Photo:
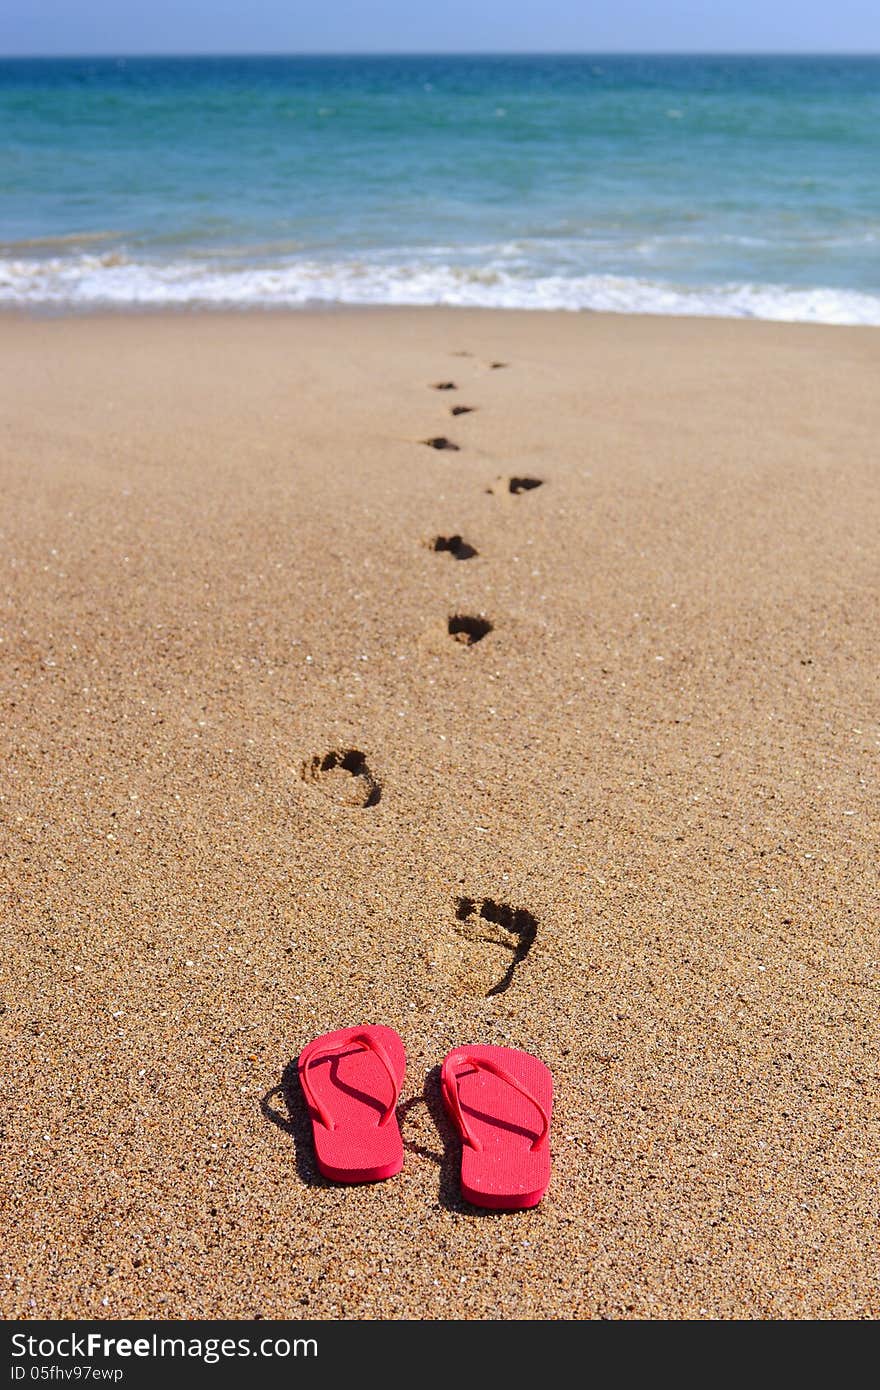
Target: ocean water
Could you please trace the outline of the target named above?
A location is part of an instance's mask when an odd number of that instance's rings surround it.
[[[880,324],[880,58],[539,57],[236,58],[0,61],[0,305],[85,307],[435,304],[735,316],[815,322]]]

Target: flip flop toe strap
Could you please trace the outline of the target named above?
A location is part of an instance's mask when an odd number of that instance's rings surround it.
[[[530,1145],[531,1151],[536,1151],[546,1144],[549,1131],[550,1121],[547,1112],[535,1096],[512,1074],[494,1061],[467,1054],[456,1060],[456,1065],[460,1062],[491,1074],[508,1084],[531,1103],[541,1115],[542,1129],[539,1135]],[[460,1074],[456,1073],[452,1075],[452,1083],[445,1088],[457,1120],[463,1139],[476,1151],[480,1151],[483,1146],[469,1128],[462,1110],[459,1091]]]
[[[310,1066],[322,1057],[338,1057],[344,1055],[333,1050],[317,1046],[307,1052],[300,1066],[300,1080],[310,1108],[328,1131],[337,1128],[328,1109],[316,1094],[308,1075]],[[376,1124],[381,1128],[388,1123],[394,1113],[399,1093],[397,1078],[390,1058],[381,1043],[365,1033],[358,1033],[347,1040],[345,1047],[357,1046],[374,1054],[382,1065],[392,1085],[392,1098]]]

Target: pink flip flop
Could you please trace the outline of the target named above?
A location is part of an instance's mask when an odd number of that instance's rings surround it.
[[[468,1202],[488,1208],[512,1211],[536,1206],[546,1190],[550,1176],[549,1132],[552,1107],[552,1077],[547,1067],[534,1056],[519,1050],[490,1046],[456,1048],[445,1057],[440,1078],[444,1104],[462,1136],[461,1190]]]
[[[298,1060],[298,1076],[310,1112],[317,1163],[322,1175],[338,1182],[355,1183],[378,1181],[396,1175],[403,1166],[403,1147],[395,1110],[405,1073],[405,1052],[401,1039],[395,1031],[382,1025],[346,1028],[318,1037],[306,1046]]]

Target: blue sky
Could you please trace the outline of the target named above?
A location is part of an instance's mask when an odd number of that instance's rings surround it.
[[[880,0],[145,0],[2,0],[0,7],[0,54],[227,52],[560,51],[794,51],[880,52]]]

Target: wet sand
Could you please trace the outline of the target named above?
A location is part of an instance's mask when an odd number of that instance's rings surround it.
[[[2,1312],[9,1317],[862,1317],[880,1314],[877,1248],[880,556],[880,335],[874,330],[589,316],[428,310],[1,320],[0,857],[4,1099]],[[436,1070],[448,1048],[470,1042],[526,1047],[550,1065],[556,1085],[551,1188],[537,1211],[483,1215],[458,1198],[456,1143],[439,1101]],[[401,1176],[348,1190],[318,1178],[291,1062],[316,1033],[369,1021],[397,1028],[409,1054],[399,1116],[407,1151]]]

